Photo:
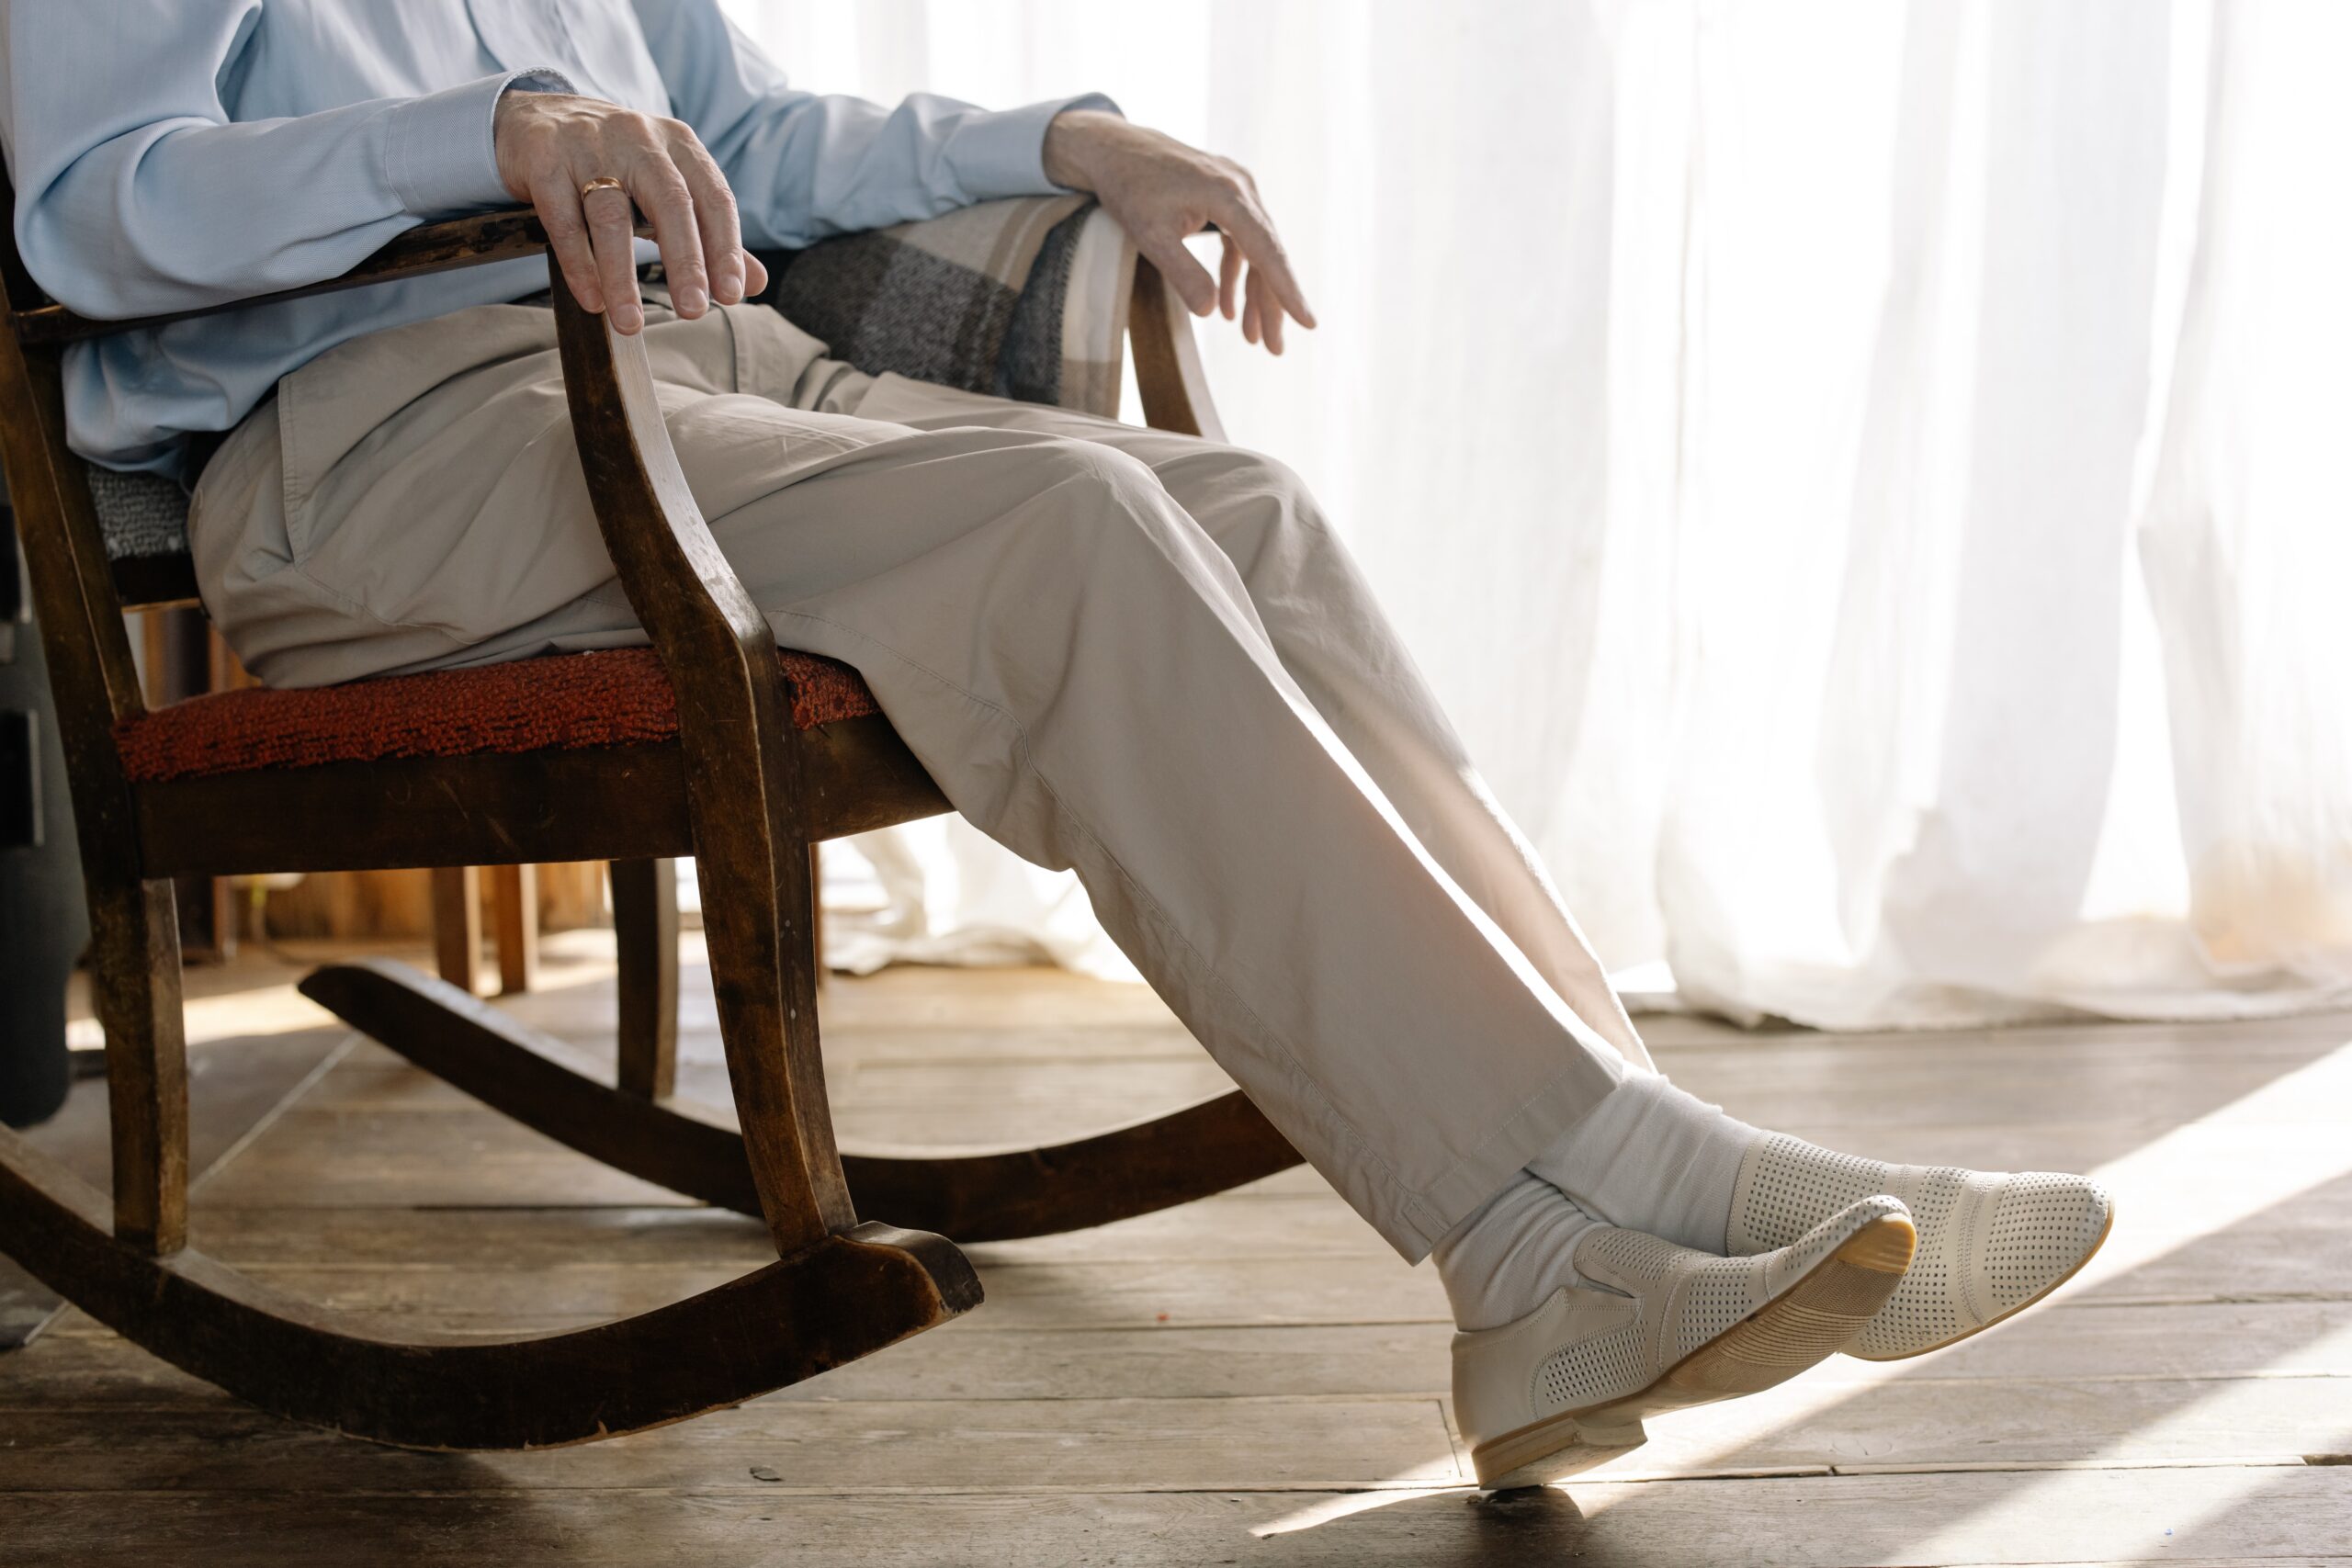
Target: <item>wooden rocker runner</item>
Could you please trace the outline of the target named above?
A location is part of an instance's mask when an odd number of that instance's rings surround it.
[[[191,598],[190,575],[111,557],[88,469],[67,449],[60,363],[67,344],[158,321],[88,321],[45,299],[6,243],[0,440],[51,673],[91,909],[93,995],[105,1032],[113,1147],[112,1201],[0,1128],[0,1248],[92,1315],[165,1359],[274,1413],[380,1441],[440,1449],[504,1449],[587,1441],[727,1406],[861,1357],[979,1305],[979,1281],[955,1244],[1088,1226],[1205,1195],[1296,1163],[1295,1152],[1238,1093],[1061,1146],[942,1157],[843,1154],[835,1145],[819,1048],[808,844],[949,808],[851,671],[774,648],[772,632],[718,550],[678,470],[639,338],[614,335],[550,275],[574,433],[606,548],[652,646],[304,692],[246,692],[148,712],[135,676],[123,608]],[[187,1247],[187,1104],[174,876],[611,859],[624,937],[621,1071],[609,1086],[562,1066],[542,1039],[456,988],[394,964],[342,964],[315,972],[302,988],[364,1032],[494,1108],[617,1168],[764,1220],[778,1259],[726,1285],[625,1321],[507,1342],[385,1341],[266,1289]],[[659,860],[695,855],[738,1134],[672,1107],[674,965]],[[1137,261],[1129,324],[1146,410],[1155,425],[1198,433],[1207,413],[1189,337],[1159,279]],[[323,289],[361,286],[544,252],[537,220],[515,211],[415,229]],[[352,761],[318,749],[322,734],[455,711],[491,720],[407,753]],[[542,721],[556,689],[581,695],[569,720]],[[210,744],[237,765],[172,766]],[[861,1202],[897,1223],[860,1222]]]

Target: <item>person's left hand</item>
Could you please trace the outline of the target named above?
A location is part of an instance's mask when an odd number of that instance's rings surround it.
[[[1056,116],[1044,141],[1045,173],[1058,186],[1093,193],[1197,316],[1220,309],[1228,321],[1239,317],[1245,339],[1282,354],[1285,316],[1310,329],[1317,324],[1250,174],[1242,166],[1103,111],[1073,109]],[[1214,279],[1184,245],[1185,238],[1213,224],[1221,234],[1223,252],[1219,278]]]

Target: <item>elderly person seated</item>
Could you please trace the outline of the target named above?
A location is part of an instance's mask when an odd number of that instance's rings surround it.
[[[1315,500],[1281,463],[1229,446],[855,371],[755,296],[767,280],[754,254],[1021,194],[1091,191],[1199,315],[1219,310],[1272,352],[1316,321],[1248,173],[1125,119],[1099,95],[993,112],[921,94],[892,108],[798,90],[707,0],[8,0],[0,91],[19,247],[41,287],[86,316],[159,315],[330,278],[421,221],[522,202],[537,209],[572,293],[646,345],[682,468],[726,555],[784,643],[854,665],[955,807],[1020,855],[1080,874],[1105,926],[1202,1043],[1355,1210],[1409,1261],[1432,1255],[1454,1309],[1456,1410],[1485,1485],[1546,1480],[1641,1440],[1645,1416],[1766,1387],[1840,1349],[1881,1359],[1929,1351],[2020,1310],[2080,1268],[2108,1230],[2108,1200],[2087,1180],[1878,1164],[1747,1126],[1661,1077],[1527,843],[1504,817]],[[544,270],[526,261],[249,308],[76,345],[66,366],[71,441],[98,465],[175,473],[193,484],[190,533],[204,604],[246,666],[271,684],[312,685],[643,640],[601,541],[570,433]],[[652,227],[662,284],[641,292],[636,215]],[[1213,224],[1223,248],[1214,277],[1183,242]]]

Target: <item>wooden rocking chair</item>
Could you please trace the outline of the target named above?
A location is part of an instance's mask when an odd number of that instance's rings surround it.
[[[435,1449],[516,1448],[584,1441],[683,1418],[813,1376],[974,1308],[982,1290],[954,1243],[1084,1227],[1199,1197],[1295,1164],[1296,1154],[1238,1092],[1062,1146],[934,1158],[847,1155],[836,1150],[819,1048],[808,844],[939,812],[948,806],[850,670],[775,649],[770,629],[715,546],[681,474],[658,411],[641,339],[614,335],[549,273],[574,432],[606,548],[653,647],[304,692],[245,691],[148,712],[134,674],[124,606],[189,598],[192,579],[110,558],[87,468],[66,447],[60,361],[68,343],[158,322],[86,321],[45,299],[6,242],[0,357],[0,440],[51,668],[95,932],[88,964],[106,1043],[113,1148],[112,1201],[0,1128],[0,1248],[92,1315],[165,1359],[270,1412],[377,1440]],[[690,1299],[619,1322],[507,1341],[390,1341],[356,1331],[187,1247],[187,1113],[174,876],[612,859],[625,919],[625,1046],[616,1086],[580,1077],[529,1031],[450,985],[388,962],[335,965],[311,975],[303,988],[372,1037],[504,1113],[618,1169],[765,1220],[778,1260]],[[695,855],[738,1134],[667,1104],[676,1036],[662,1016],[660,858]],[[527,211],[422,227],[315,293],[541,253],[545,236]],[[1128,324],[1147,414],[1161,427],[1197,431],[1198,366],[1164,283],[1138,262]],[[486,716],[390,753],[353,761],[323,742],[457,712]],[[547,694],[585,681],[596,697],[548,731]],[[166,765],[211,745],[209,768]]]

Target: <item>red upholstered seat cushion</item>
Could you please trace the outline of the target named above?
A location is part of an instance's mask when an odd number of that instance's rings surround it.
[[[115,733],[129,778],[143,782],[347,761],[641,745],[674,739],[678,728],[674,694],[657,656],[650,649],[628,649],[546,658],[308,690],[246,689],[199,697],[120,722]],[[799,651],[779,650],[796,728],[805,728],[881,711],[860,676],[846,665]]]

